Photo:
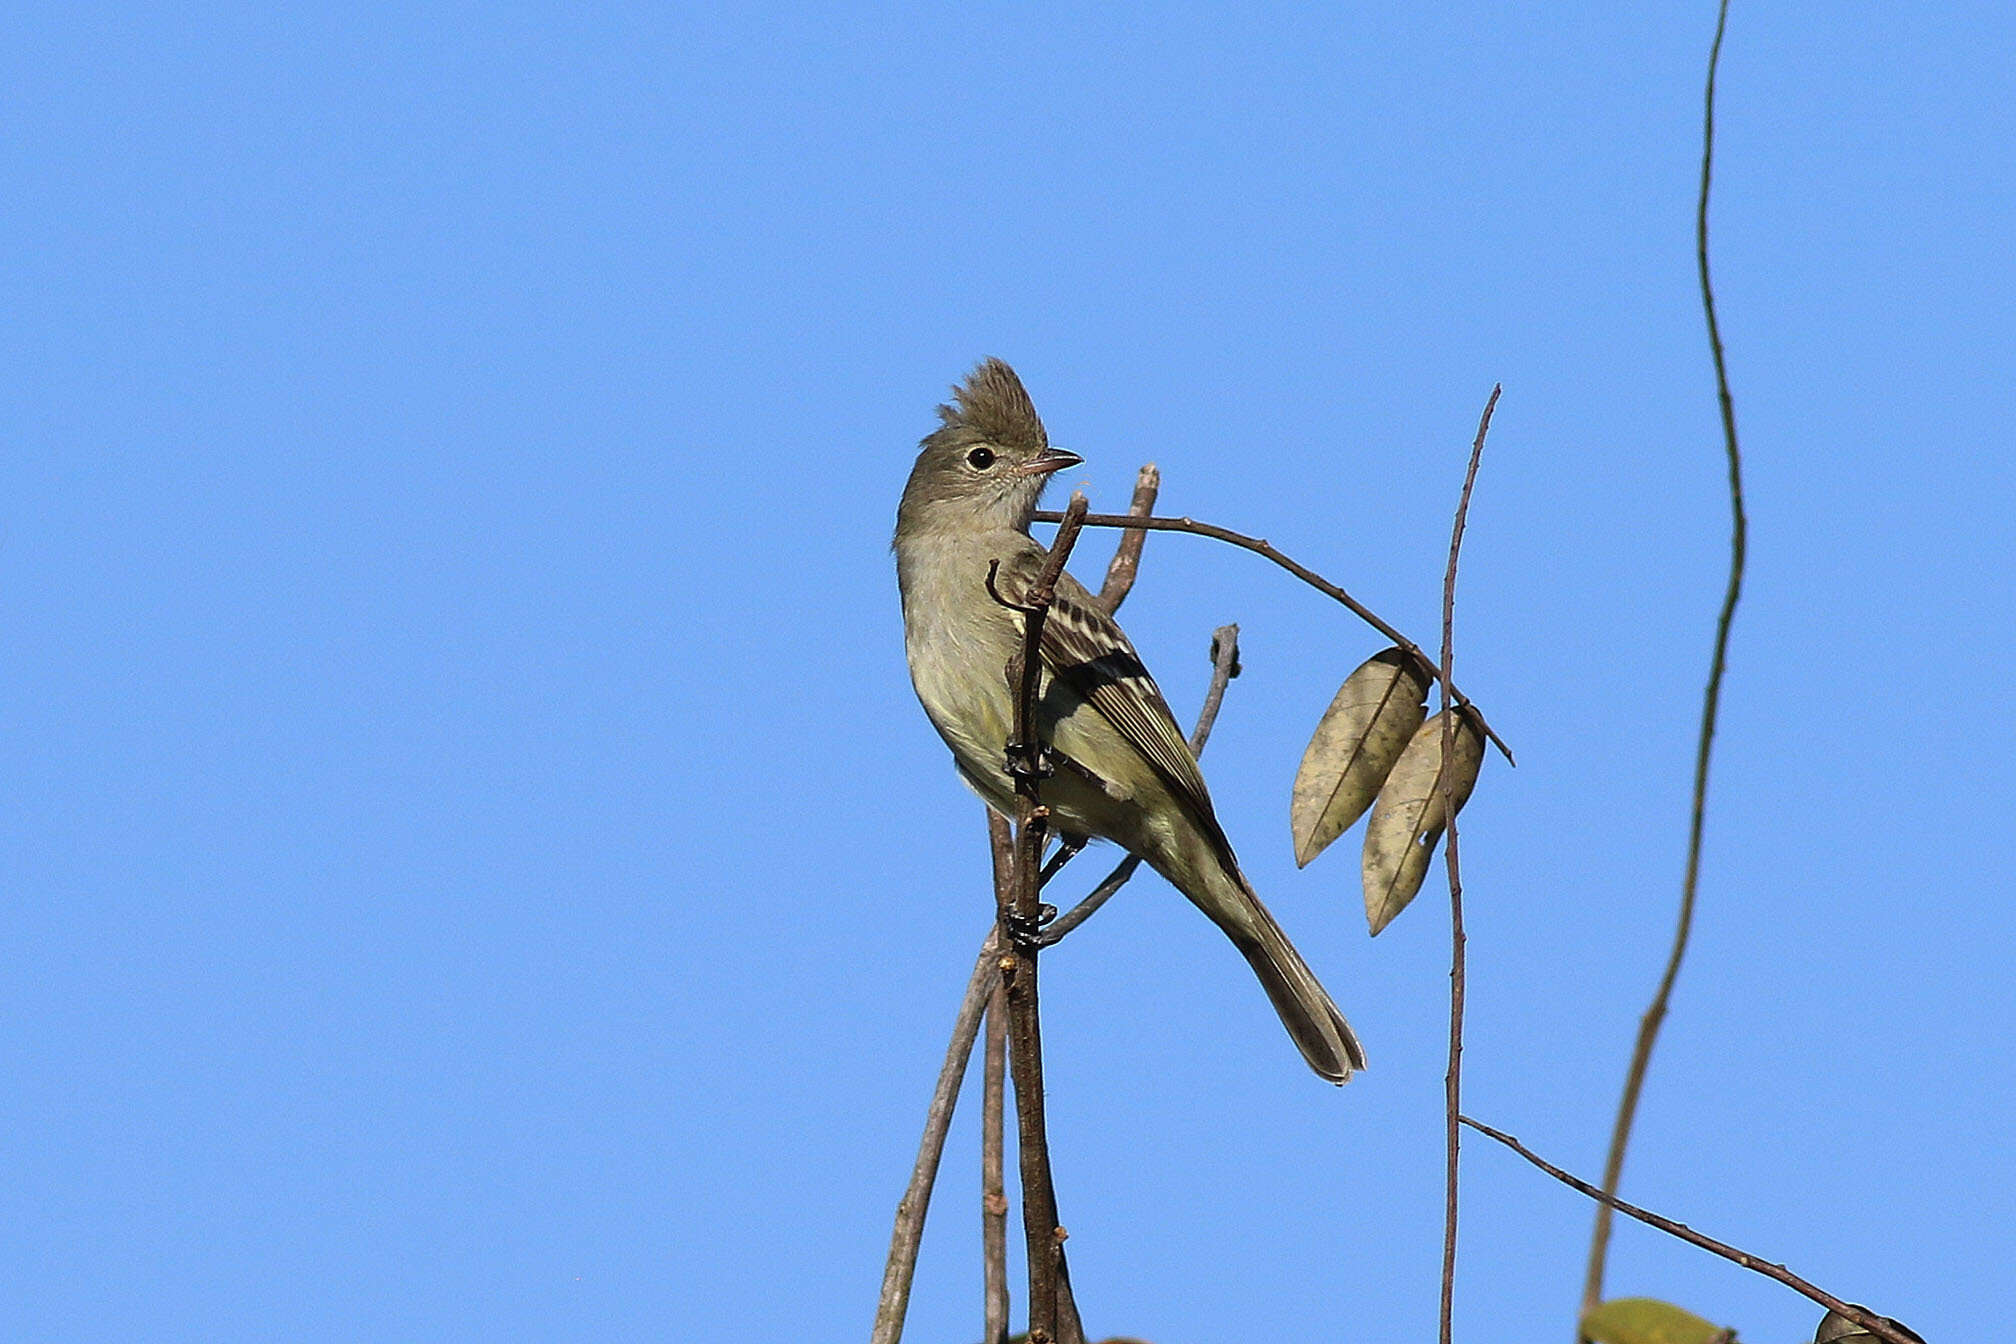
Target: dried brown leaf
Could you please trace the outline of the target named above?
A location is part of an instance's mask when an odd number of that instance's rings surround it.
[[[1351,826],[1369,807],[1426,714],[1425,703],[1430,681],[1416,660],[1391,647],[1369,658],[1347,677],[1318,724],[1297,770],[1291,803],[1291,828],[1298,866],[1304,866]]]
[[[1460,709],[1436,714],[1415,731],[1374,802],[1365,837],[1362,866],[1366,913],[1371,934],[1376,935],[1417,895],[1446,822],[1441,791],[1442,738],[1445,714],[1455,713],[1454,749],[1450,767],[1451,803],[1458,812],[1471,794],[1481,767],[1485,740],[1473,717]]]

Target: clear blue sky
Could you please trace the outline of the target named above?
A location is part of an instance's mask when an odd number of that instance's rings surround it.
[[[1521,755],[1490,766],[1464,821],[1471,963],[1467,1107],[1592,1175],[1677,892],[1695,719],[1727,539],[1720,449],[1691,254],[1709,6],[1143,7],[16,7],[0,40],[0,765],[1,1335],[24,1340],[862,1339],[931,1077],[988,908],[980,818],[907,686],[887,536],[914,445],[947,385],[987,353],[1015,363],[1096,502],[1117,507],[1142,460],[1162,464],[1166,507],[1267,534],[1426,641],[1464,452],[1490,385],[1506,385],[1474,505],[1459,604],[1459,678]],[[2012,12],[2007,5],[1769,7],[1737,2],[1725,57],[1715,248],[1755,529],[1714,782],[1698,939],[1655,1063],[1625,1193],[1953,1341],[2005,1318],[2012,1217],[2011,623]],[[1048,963],[1049,1063],[1060,1194],[1088,1324],[1165,1344],[1430,1337],[1439,1253],[1446,904],[1431,896],[1369,942],[1349,839],[1305,872],[1290,859],[1287,786],[1316,714],[1377,637],[1253,557],[1180,536],[1153,540],[1128,625],[1184,718],[1195,710],[1212,626],[1240,621],[1246,657],[1205,764],[1247,870],[1361,1030],[1373,1068],[1340,1093],[1311,1079],[1216,932],[1158,880],[1141,880]],[[1569,1337],[1590,1207],[1505,1152],[1467,1142],[1458,1337],[1556,1344]],[[1627,1224],[1611,1286],[1673,1298],[1766,1344],[1807,1340],[1819,1313],[1778,1286]],[[958,1342],[979,1333],[974,1128],[958,1128],[919,1279],[913,1339]]]

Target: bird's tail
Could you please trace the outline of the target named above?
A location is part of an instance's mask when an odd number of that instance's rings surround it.
[[[1338,1085],[1347,1081],[1354,1070],[1365,1068],[1365,1055],[1355,1033],[1282,929],[1249,888],[1246,893],[1252,917],[1249,930],[1226,929],[1252,968],[1286,1028],[1313,1071]]]
[[[1228,935],[1250,964],[1282,1022],[1312,1070],[1327,1080],[1341,1084],[1366,1063],[1362,1047],[1345,1018],[1226,852],[1212,846],[1210,852],[1186,854],[1181,875],[1164,868],[1163,872]]]

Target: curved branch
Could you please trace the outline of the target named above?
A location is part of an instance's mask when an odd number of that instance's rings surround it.
[[[1785,1285],[1891,1344],[1924,1344],[1923,1340],[1898,1323],[1838,1298],[1774,1262],[1709,1237],[1671,1219],[1622,1201],[1544,1160],[1513,1137],[1464,1115],[1460,1122],[1505,1145],[1548,1174],[1607,1208],[1613,1208],[1682,1240]]]
[[[1708,211],[1714,143],[1715,78],[1727,19],[1728,0],[1722,0],[1709,59],[1705,98],[1703,145],[1696,217],[1696,255],[1699,284],[1713,360],[1724,441],[1732,519],[1730,566],[1723,600],[1718,617],[1697,742],[1689,832],[1681,899],[1674,935],[1666,965],[1639,1028],[1620,1101],[1603,1172],[1603,1191],[1615,1195],[1649,1060],[1690,940],[1699,876],[1710,760],[1733,617],[1740,595],[1746,562],[1747,526],[1736,424],[1710,276],[1708,245]],[[1584,1314],[1601,1298],[1611,1218],[1608,1204],[1599,1207],[1593,1227],[1582,1301]]]
[[[1435,679],[1441,679],[1441,670],[1420,647],[1341,588],[1261,539],[1186,517],[1178,518],[1086,513],[1080,521],[1085,526],[1188,533],[1223,541],[1263,556],[1347,608],[1395,644]],[[1473,703],[1452,685],[1451,693],[1475,718],[1481,730],[1510,763],[1517,764],[1510,749],[1484,719]],[[1040,510],[1032,515],[1033,522],[1063,522],[1064,514]]]
[[[987,1000],[997,979],[1001,945],[992,931],[984,942],[956,1016],[951,1039],[931,1100],[918,1154],[908,1185],[899,1203],[874,1324],[870,1344],[894,1344],[901,1337],[927,1210],[957,1098]]]

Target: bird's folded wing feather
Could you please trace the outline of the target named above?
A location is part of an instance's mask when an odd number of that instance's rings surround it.
[[[1153,768],[1174,795],[1222,845],[1224,841],[1199,766],[1162,695],[1123,631],[1080,583],[1067,573],[1061,575],[1041,635],[1040,653],[1046,668],[1100,713]],[[1044,558],[1040,548],[1015,556],[1012,591],[1025,595],[1033,585]]]

